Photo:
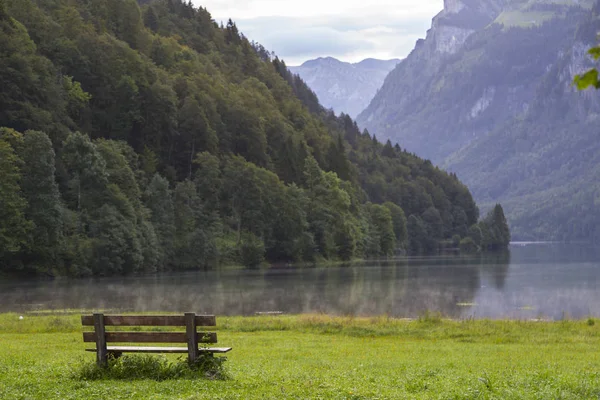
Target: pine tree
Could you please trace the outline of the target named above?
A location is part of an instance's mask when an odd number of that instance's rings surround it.
[[[238,29],[235,23],[234,23],[230,18],[227,23],[226,30],[226,41],[228,44],[232,44],[236,45],[240,43],[242,41],[241,40]]]
[[[335,172],[338,176],[340,178],[347,181],[351,180],[351,167],[347,156],[345,147],[343,139],[341,135],[338,135],[336,141],[330,144],[328,153],[327,157],[329,168],[329,170]]]
[[[389,138],[383,148],[382,152],[382,156],[392,158],[396,157],[396,152],[393,147]]]
[[[504,213],[502,206],[500,204],[496,204],[490,215],[492,217],[488,219],[490,227],[494,235],[494,240],[493,247],[495,248],[502,249],[508,247],[511,239],[510,231]]]

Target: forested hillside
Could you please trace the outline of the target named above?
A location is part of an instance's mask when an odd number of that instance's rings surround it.
[[[414,252],[434,251],[442,240],[467,238],[471,227],[477,247],[486,248],[505,244],[510,233],[491,216],[476,227],[479,212],[467,188],[456,179],[421,159],[359,130],[349,117],[340,118],[324,111],[308,87],[262,47],[244,38],[231,20],[225,27],[215,24],[207,10],[179,0],[159,0],[138,5],[134,0],[0,0],[0,86],[0,216],[0,272],[40,273],[54,275],[105,275],[212,267],[227,264],[259,265],[262,261],[277,262],[335,260],[392,255],[398,248]]]
[[[471,189],[477,201],[485,207],[500,202],[504,205],[514,236],[522,240],[597,240],[600,236],[600,211],[597,206],[599,144],[597,137],[600,102],[596,93],[579,93],[572,83],[575,75],[584,71],[592,64],[586,50],[596,43],[600,22],[595,1],[513,0],[448,0],[444,11],[436,17],[426,39],[419,42],[411,55],[390,74],[381,90],[368,108],[357,120],[380,137],[398,141],[410,150],[427,157],[458,175]]]

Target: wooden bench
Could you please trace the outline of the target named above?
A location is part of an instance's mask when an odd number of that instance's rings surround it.
[[[187,353],[189,362],[194,363],[200,354],[228,353],[232,348],[223,348],[199,347],[198,343],[210,344],[217,343],[217,334],[213,332],[198,332],[196,327],[216,327],[216,318],[212,315],[200,316],[193,313],[187,313],[182,316],[136,316],[108,315],[101,314],[85,315],[81,317],[83,327],[94,327],[94,331],[83,332],[83,341],[87,343],[96,343],[96,349],[86,349],[86,351],[96,352],[98,365],[103,366],[107,365],[109,355],[118,358],[124,353]],[[156,332],[140,331],[134,332],[106,331],[105,326],[120,327],[186,327],[186,332]],[[150,343],[154,344],[175,343],[186,343],[188,347],[167,347],[107,346],[107,343]]]

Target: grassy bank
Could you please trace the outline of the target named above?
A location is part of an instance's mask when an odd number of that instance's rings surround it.
[[[448,321],[429,316],[416,321],[406,321],[383,318],[362,319],[319,316],[235,318],[218,318],[220,344],[234,347],[226,362],[227,380],[211,380],[184,373],[178,378],[162,380],[151,374],[142,373],[134,380],[92,379],[81,372],[93,364],[94,354],[84,352],[78,315],[52,316],[27,316],[21,321],[16,314],[1,314],[0,319],[0,399],[245,399],[321,398],[342,399],[597,399],[600,395],[600,321],[527,322],[511,321]],[[167,362],[177,366],[177,358],[169,356]]]

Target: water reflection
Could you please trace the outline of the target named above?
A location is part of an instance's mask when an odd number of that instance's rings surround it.
[[[387,315],[397,317],[416,317],[427,310],[441,313],[450,317],[505,318],[533,318],[538,317],[561,318],[565,313],[574,317],[593,315],[600,316],[600,297],[597,293],[598,263],[581,256],[574,262],[563,261],[563,253],[526,246],[513,248],[513,252],[477,257],[446,257],[393,260],[330,268],[273,268],[265,270],[234,271],[228,270],[107,279],[37,281],[22,283],[0,283],[0,311],[25,311],[35,309],[104,309],[138,311],[191,311],[221,315],[251,315],[257,312],[280,311],[287,313],[323,313],[339,315]],[[551,254],[561,254],[557,262]]]
[[[499,290],[503,290],[505,286],[511,260],[511,255],[510,251],[486,255],[483,259],[481,259],[480,268],[484,278],[492,281],[495,288]]]

